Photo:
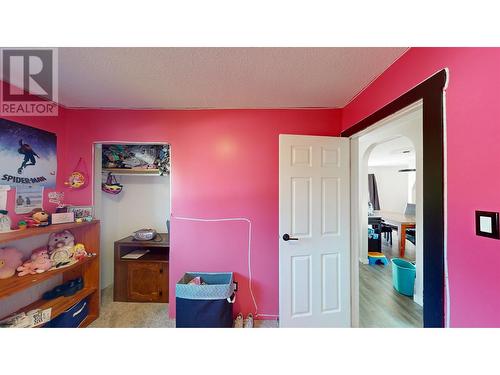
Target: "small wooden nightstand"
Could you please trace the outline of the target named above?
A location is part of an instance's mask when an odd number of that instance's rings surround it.
[[[167,303],[169,296],[169,235],[165,233],[160,233],[155,240],[145,241],[134,240],[132,236],[127,237],[115,242],[114,249],[115,253],[114,268],[114,301],[127,302],[156,302]],[[123,259],[122,257],[132,251],[139,249],[149,249],[148,253],[137,259]]]

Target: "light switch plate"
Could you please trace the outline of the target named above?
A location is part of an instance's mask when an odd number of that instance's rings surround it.
[[[499,233],[499,212],[480,211],[476,211],[475,215],[476,235],[481,236],[498,239],[500,238]]]

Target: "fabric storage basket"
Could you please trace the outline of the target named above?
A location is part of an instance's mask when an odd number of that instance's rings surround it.
[[[44,327],[51,328],[75,328],[79,327],[82,322],[88,315],[88,303],[87,299],[83,299],[83,300],[74,305],[70,308],[58,316],[47,323]]]
[[[176,327],[183,328],[215,328],[232,327],[233,321],[233,306],[235,289],[233,279],[233,273],[201,273],[191,272],[185,274],[176,285]],[[202,285],[189,284],[190,281],[198,276],[206,284]]]

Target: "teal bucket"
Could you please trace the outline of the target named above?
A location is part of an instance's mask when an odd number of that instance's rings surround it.
[[[414,285],[416,274],[416,268],[414,264],[405,260],[398,258],[391,259],[392,267],[392,271],[393,287],[400,293],[407,296],[413,296],[414,292]]]

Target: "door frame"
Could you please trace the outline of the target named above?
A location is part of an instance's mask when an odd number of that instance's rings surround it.
[[[449,74],[448,69],[443,69],[391,102],[349,128],[341,132],[342,137],[350,137],[359,133],[417,102],[422,100],[423,116],[423,122],[422,127],[423,139],[423,230],[425,234],[423,242],[424,288],[423,327],[445,327],[445,315],[449,327],[449,309],[445,312],[445,288],[447,286],[446,251],[446,163],[445,144],[446,136],[445,113],[445,91],[447,87]],[[357,321],[359,314],[359,302],[351,300],[351,319],[353,323]],[[359,269],[359,259],[353,255],[351,246],[351,254],[352,270]],[[359,288],[359,283],[352,283],[352,296],[358,295],[353,288]],[[446,307],[449,307],[449,297],[447,293],[447,300]],[[354,277],[358,272],[352,272]]]

